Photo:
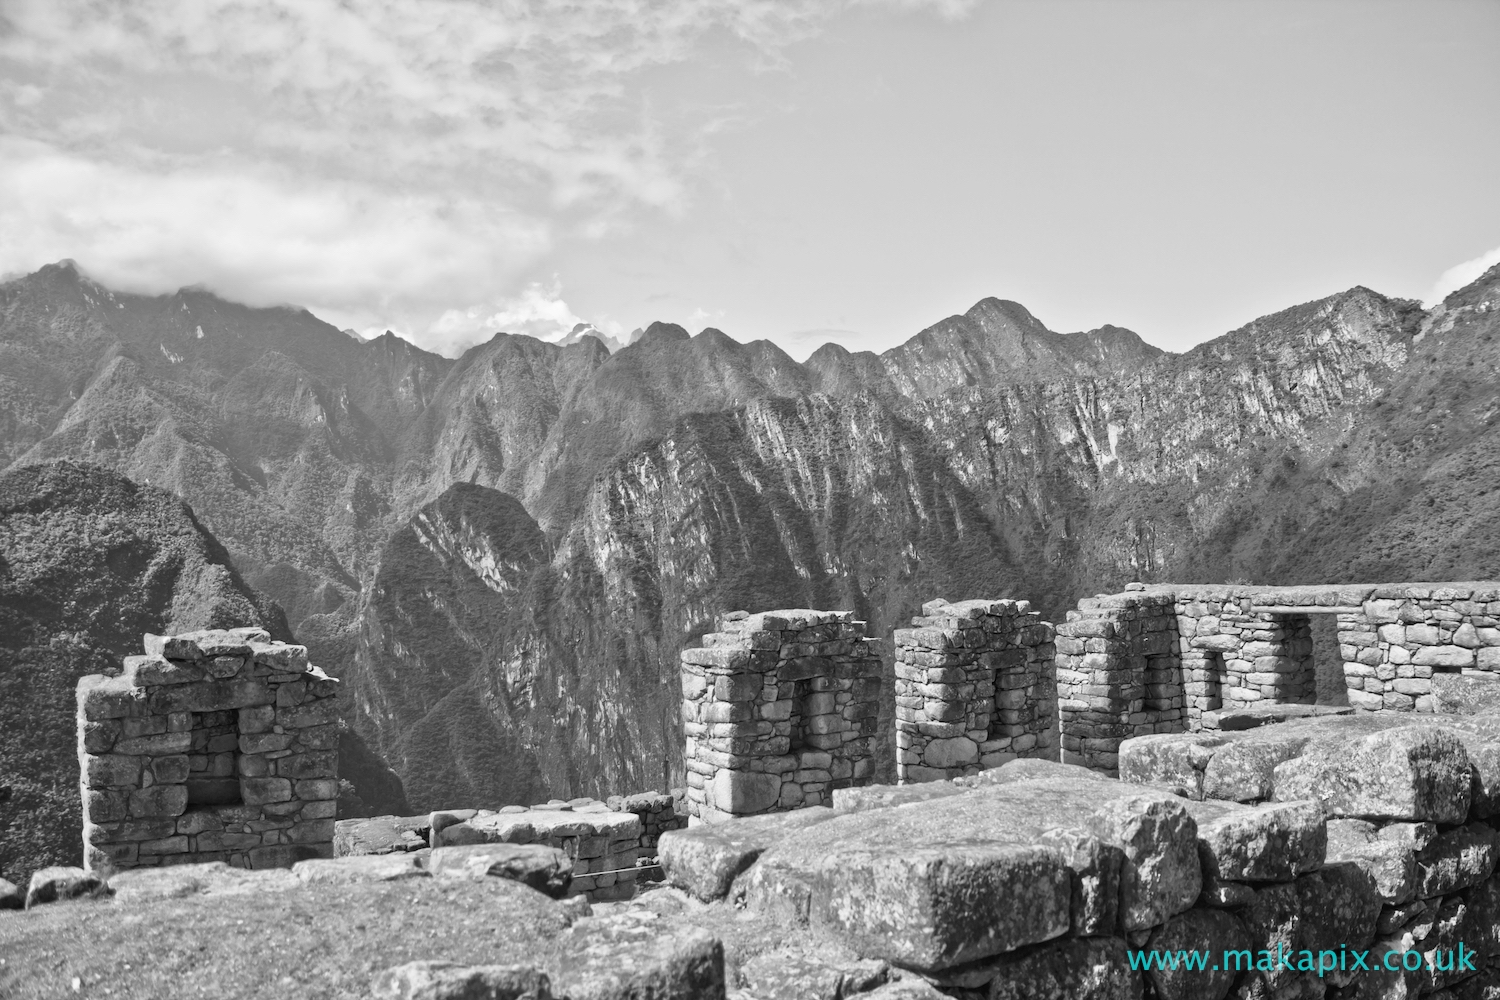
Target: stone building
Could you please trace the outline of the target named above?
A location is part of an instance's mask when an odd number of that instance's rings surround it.
[[[702,648],[685,649],[680,653],[689,815],[693,820],[709,820],[829,803],[832,789],[870,782],[873,778],[879,703],[882,691],[881,662],[863,622],[855,622],[851,613],[797,609],[748,614],[742,611],[724,615],[717,632],[704,635]]]
[[[923,614],[912,619],[912,628],[895,630],[897,776],[902,783],[951,778],[998,766],[1017,757],[1056,759],[1058,750],[1053,628],[1023,600],[971,600],[953,604],[937,599],[923,606]]]
[[[77,690],[79,755],[83,805],[85,866],[116,868],[213,861],[249,868],[283,867],[306,858],[331,857],[338,790],[336,680],[307,663],[306,647],[271,641],[262,629],[195,632],[173,637],[145,636],[146,655],[128,657],[117,676],[91,675],[80,680]]]
[[[1348,705],[1360,710],[1433,713],[1442,691],[1500,674],[1500,582],[1277,587],[1213,585],[1133,585],[1126,592],[1084,600],[1057,629],[1057,679],[1063,760],[1113,772],[1121,740],[1134,736],[1218,728],[1218,720],[1206,718],[1239,708],[1313,704],[1316,700],[1312,617],[1333,616]]]

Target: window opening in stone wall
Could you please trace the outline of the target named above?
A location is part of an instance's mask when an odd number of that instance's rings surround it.
[[[1347,706],[1349,702],[1338,633],[1338,617],[1333,614],[1315,614],[1309,616],[1316,691],[1316,703],[1322,705]]]
[[[809,711],[809,701],[814,693],[812,677],[791,682],[790,748],[789,753],[796,754],[811,748],[807,738],[810,733],[808,721],[814,713]]]
[[[1311,621],[1313,616],[1308,614],[1277,614],[1271,616],[1271,621],[1278,626],[1281,664],[1276,671],[1279,675],[1275,686],[1277,703],[1310,704],[1317,702],[1318,688]]]
[[[226,711],[193,713],[187,784],[189,806],[215,806],[236,805],[242,802],[238,771],[239,741],[238,712]]]

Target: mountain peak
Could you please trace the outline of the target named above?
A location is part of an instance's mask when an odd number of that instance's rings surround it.
[[[637,342],[642,345],[672,342],[688,341],[692,339],[690,334],[681,326],[673,323],[655,321],[648,326]]]

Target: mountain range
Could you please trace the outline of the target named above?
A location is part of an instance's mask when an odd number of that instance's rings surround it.
[[[1140,581],[1302,583],[1363,579],[1457,579],[1500,576],[1496,521],[1500,267],[1430,310],[1359,287],[1267,316],[1179,355],[1162,352],[1121,327],[1055,334],[1018,303],[988,298],[880,355],[827,345],[799,364],[774,345],[657,322],[613,354],[595,335],[554,343],[504,333],[449,360],[390,335],[359,342],[301,309],[251,309],[190,288],[168,296],[132,296],[102,287],[65,262],[0,285],[0,458],[9,476],[63,458],[181,497],[247,593],[268,595],[318,662],[343,679],[350,726],[401,778],[410,808],[494,805],[656,787],[681,779],[675,655],[726,610],[806,606],[854,609],[882,637],[934,597],[1025,597],[1056,618],[1080,596]]]

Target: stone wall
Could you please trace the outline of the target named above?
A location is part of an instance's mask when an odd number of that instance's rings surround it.
[[[1021,760],[956,780],[838,790],[832,807],[682,830],[662,837],[661,853],[670,881],[698,899],[779,927],[799,944],[795,972],[805,982],[900,980],[899,996],[992,998],[1069,997],[1218,1000],[1222,998],[1323,997],[1368,1000],[1420,996],[1467,1000],[1500,994],[1500,832],[1500,718],[1379,713],[1296,720],[1238,733],[1169,734],[1128,740],[1119,750],[1124,781],[1050,760]],[[1143,967],[1137,949],[1206,955],[1202,969]],[[776,969],[749,962],[740,967],[740,986],[753,996],[777,981]],[[1381,965],[1386,952],[1410,953],[1422,967],[1391,970]]]
[[[872,780],[881,690],[881,664],[874,639],[865,636],[865,623],[854,621],[851,613],[798,609],[757,613],[735,612],[722,617],[718,632],[704,635],[702,648],[683,649],[680,655],[689,815],[694,820],[712,820],[827,803],[833,789]]]
[[[335,826],[334,853],[337,858],[411,853],[419,865],[426,865],[433,849],[442,846],[479,843],[537,843],[564,851],[575,873],[569,892],[597,902],[629,898],[638,881],[661,881],[656,844],[663,833],[686,826],[686,816],[677,811],[674,794],[646,791],[626,796],[610,795],[605,802],[586,797],[548,802],[529,807],[513,806],[499,810],[451,809],[410,817],[385,816],[340,820]],[[637,834],[633,853],[620,841],[630,826],[627,817],[635,817]],[[625,877],[616,868],[635,868]],[[523,817],[519,821],[489,817]]]
[[[1500,583],[1431,583],[1324,587],[1131,585],[1127,592],[1084,600],[1057,629],[1057,676],[1063,760],[1113,771],[1119,742],[1129,736],[1199,729],[1206,714],[1270,704],[1311,704],[1317,700],[1311,616],[1335,616],[1348,704],[1363,710],[1435,712],[1434,677],[1500,674]]]
[[[951,603],[940,599],[927,603],[910,628],[895,630],[896,674],[897,777],[903,783],[951,778],[995,767],[1017,757],[1056,758],[1058,744],[1053,628],[1023,600],[973,600]]]
[[[146,655],[127,657],[121,674],[84,676],[77,686],[79,755],[83,806],[85,866],[115,868],[216,861],[251,868],[284,867],[307,858],[331,857],[337,794],[337,681],[308,663],[305,647],[270,641],[266,631],[251,629],[201,631],[174,637],[145,636]]]

